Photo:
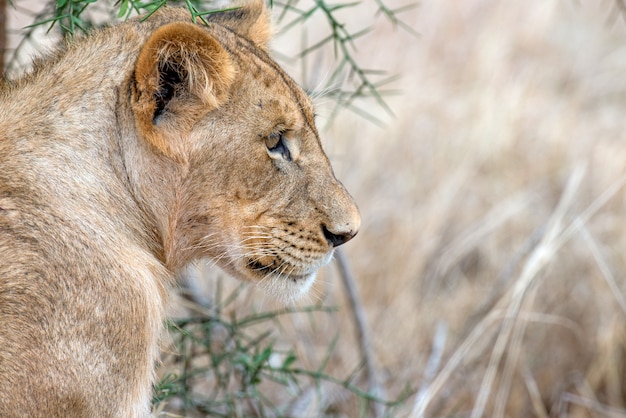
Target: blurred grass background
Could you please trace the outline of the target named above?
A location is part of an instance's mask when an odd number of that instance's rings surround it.
[[[377,2],[365,2],[338,14],[347,27],[374,29],[355,41],[358,59],[362,66],[401,76],[386,87],[399,93],[384,97],[393,117],[373,100],[358,101],[360,115],[343,109],[322,132],[324,144],[339,177],[355,197],[362,212],[363,226],[357,238],[345,247],[369,323],[378,372],[387,399],[396,399],[408,383],[413,394],[400,405],[386,410],[389,416],[626,417],[626,296],[626,32],[625,15],[618,1],[576,2],[572,0],[509,2],[493,0],[420,0],[416,7],[397,15],[417,36],[377,14]],[[323,362],[326,371],[344,380],[362,365],[345,294],[333,264],[322,271],[316,287],[304,305],[321,302],[338,310],[287,315],[270,322],[277,349],[293,350],[304,368],[315,369]],[[281,64],[304,86],[313,92],[323,85],[336,58],[332,48],[312,52],[303,60],[289,59],[324,35],[324,22],[312,20],[306,32],[279,34],[272,46]],[[319,381],[293,395],[270,389],[270,395],[289,404],[285,416],[359,416],[368,413],[362,402],[340,386]],[[279,306],[253,287],[243,287],[203,263],[194,270],[200,290],[210,301],[217,292],[239,292],[224,314],[244,316]],[[333,117],[332,89],[317,99],[320,127]],[[183,316],[196,309],[179,297],[172,314]],[[163,370],[167,370],[169,353],[176,348],[166,345]],[[389,8],[402,7],[408,3],[388,0]],[[385,122],[383,127],[366,119],[370,117]],[[356,385],[363,373],[354,374]],[[269,326],[261,324],[259,335]]]
[[[386,387],[392,393],[408,382],[418,391],[397,414],[401,416],[625,416],[624,322],[626,313],[625,180],[626,170],[626,38],[624,16],[617,2],[524,1],[420,1],[417,8],[401,16],[419,35],[379,26],[357,45],[366,66],[382,66],[403,77],[393,86],[402,93],[387,100],[395,115],[381,130],[354,115],[343,113],[326,135],[327,148],[339,175],[362,209],[363,226],[359,237],[346,248],[358,280]],[[349,363],[353,353],[346,347],[339,364]],[[365,21],[366,16],[345,16],[350,22]]]

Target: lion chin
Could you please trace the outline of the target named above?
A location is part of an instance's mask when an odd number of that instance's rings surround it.
[[[265,265],[256,260],[247,260],[243,258],[226,265],[219,266],[234,277],[246,282],[253,283],[267,294],[284,304],[289,305],[307,296],[311,287],[315,281],[320,268],[328,264],[332,259],[334,251],[330,251],[327,255],[310,266],[297,268],[292,266],[283,266],[277,267],[275,264]]]
[[[281,277],[281,275],[273,275],[269,276],[263,281],[259,283],[259,287],[275,298],[288,305],[293,303],[301,299],[308,294],[309,290],[316,279],[317,271],[306,275],[294,277]]]

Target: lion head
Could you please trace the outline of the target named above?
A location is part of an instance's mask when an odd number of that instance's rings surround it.
[[[318,269],[329,261],[335,248],[354,237],[360,227],[360,215],[353,199],[335,176],[321,145],[311,99],[267,54],[267,44],[269,32],[268,13],[262,0],[258,0],[237,9],[212,15],[206,24],[192,24],[186,12],[166,10],[150,18],[158,26],[143,45],[133,73],[125,85],[124,103],[120,106],[128,128],[123,138],[129,172],[136,196],[155,225],[155,232],[163,243],[162,256],[168,268],[177,269],[196,259],[207,257],[237,278],[257,283],[274,295],[287,300],[300,296],[310,287]]]

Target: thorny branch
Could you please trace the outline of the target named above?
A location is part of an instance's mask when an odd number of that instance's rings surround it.
[[[7,9],[7,0],[0,0],[0,79],[4,78],[3,77],[4,69],[4,55],[6,51],[6,41],[7,25],[6,21]]]

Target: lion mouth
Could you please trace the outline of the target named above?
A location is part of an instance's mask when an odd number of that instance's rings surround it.
[[[306,279],[310,277],[315,272],[307,272],[303,273],[299,272],[294,268],[290,272],[288,266],[283,265],[279,265],[274,262],[268,265],[264,264],[258,260],[248,260],[245,265],[259,276],[264,277],[273,276],[280,277],[295,281]]]

